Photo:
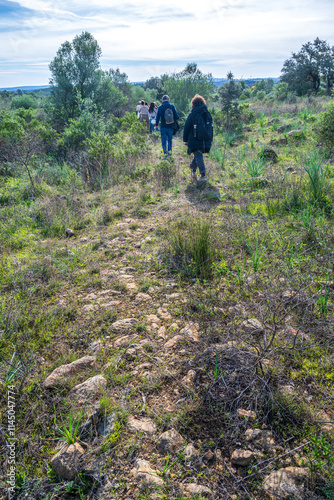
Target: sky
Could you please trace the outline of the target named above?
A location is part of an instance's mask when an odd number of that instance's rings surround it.
[[[334,46],[334,0],[142,0],[138,2],[130,0],[20,0],[16,1],[0,0],[0,88],[5,87],[36,85],[48,85],[51,74],[48,67],[63,42],[72,40],[86,30],[94,36],[102,50],[100,62],[102,69],[117,68],[128,75],[130,81],[145,81],[150,77],[181,70],[190,62],[196,62],[201,70],[206,73],[211,72],[214,77],[223,78],[230,70],[237,79],[279,77],[284,62],[305,43],[318,37]]]

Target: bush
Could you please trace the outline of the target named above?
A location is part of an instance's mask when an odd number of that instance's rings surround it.
[[[318,120],[318,125],[316,130],[317,136],[319,141],[325,145],[325,147],[331,150],[334,148],[334,102],[331,102],[325,112],[320,114]]]
[[[175,175],[175,168],[174,161],[162,160],[156,164],[154,171],[155,175],[158,180],[159,184],[163,185],[165,187],[169,187],[171,183],[172,179]]]
[[[36,103],[32,96],[26,95],[20,95],[22,96],[17,96],[12,98],[11,104],[11,108],[14,109],[23,108],[27,109],[36,107]]]

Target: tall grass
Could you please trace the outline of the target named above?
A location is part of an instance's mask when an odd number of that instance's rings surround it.
[[[252,178],[258,177],[264,174],[265,170],[265,164],[263,160],[261,159],[248,159],[246,162],[247,171]]]
[[[213,224],[210,219],[203,217],[190,217],[178,222],[169,224],[165,232],[165,236],[169,244],[174,264],[183,274],[203,279],[210,277],[212,270],[214,260],[217,253],[215,233]]]
[[[309,157],[305,158],[303,167],[308,176],[308,185],[311,197],[311,201],[316,203],[322,201],[324,198],[329,186],[327,176],[328,172],[328,168],[323,164],[324,159],[315,149]]]

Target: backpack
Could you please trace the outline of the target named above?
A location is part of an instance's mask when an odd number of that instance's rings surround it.
[[[164,114],[164,119],[166,124],[170,124],[174,123],[174,114],[172,108],[166,108]]]
[[[197,114],[194,123],[194,137],[199,140],[207,141],[212,139],[213,131],[213,126],[211,114],[207,110]]]

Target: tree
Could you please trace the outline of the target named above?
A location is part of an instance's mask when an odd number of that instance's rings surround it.
[[[174,73],[166,78],[164,83],[166,92],[170,95],[171,99],[175,104],[178,110],[182,113],[186,113],[189,109],[191,100],[195,94],[201,94],[206,100],[214,90],[213,80],[211,73],[207,74],[203,74],[198,68],[196,63],[189,63],[185,68],[185,69],[178,73]]]
[[[99,83],[99,59],[101,55],[101,50],[97,42],[91,34],[87,32],[83,32],[75,37],[72,43],[65,41],[58,50],[56,56],[49,66],[52,76],[50,83],[52,86],[52,95],[55,107],[59,115],[61,115],[65,121],[75,116],[77,109],[77,101],[76,97],[79,92],[81,99],[91,98]]]
[[[334,79],[334,49],[325,41],[317,38],[312,42],[308,42],[304,44],[299,52],[292,54],[291,58],[285,61],[282,70],[281,82],[287,82],[289,91],[295,92],[299,95],[303,95],[311,92],[316,93],[320,90],[321,81],[324,81],[328,95],[330,94]]]
[[[242,92],[242,85],[234,80],[234,76],[232,72],[227,73],[227,82],[223,83],[218,89],[219,99],[224,113],[226,117],[226,122],[225,124],[227,128],[233,127],[236,120],[240,113],[238,107],[238,100]]]

